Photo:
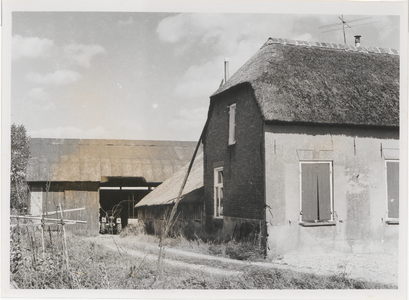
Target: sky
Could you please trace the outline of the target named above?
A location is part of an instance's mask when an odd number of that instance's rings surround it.
[[[330,29],[343,28],[339,25],[325,28],[319,27],[339,23],[340,14],[316,15],[285,14],[181,13],[132,12],[12,12],[11,61],[11,123],[24,124],[30,137],[57,138],[164,140],[198,140],[206,120],[210,96],[218,89],[223,77],[223,64],[225,56],[230,60],[230,76],[249,59],[271,37],[276,37],[299,40],[343,43],[342,30],[323,32]],[[349,23],[350,25],[369,24],[346,29],[347,44],[354,45],[354,35],[361,34],[361,45],[399,49],[399,17],[383,15],[343,15],[346,21],[364,18],[368,19]]]

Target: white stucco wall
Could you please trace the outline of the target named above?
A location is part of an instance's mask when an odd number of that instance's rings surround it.
[[[379,135],[361,132],[357,132],[356,136],[327,133],[323,133],[322,129],[313,130],[305,133],[296,133],[296,129],[285,132],[270,125],[265,132],[266,198],[267,209],[266,214],[269,251],[270,256],[292,252],[315,251],[337,251],[363,253],[378,252],[397,252],[399,225],[386,225],[387,209],[387,200],[385,159],[398,158],[399,154],[399,141],[395,139],[390,139],[383,133]],[[327,226],[305,227],[299,225],[300,209],[300,161],[332,161],[333,177],[333,205],[335,226]]]

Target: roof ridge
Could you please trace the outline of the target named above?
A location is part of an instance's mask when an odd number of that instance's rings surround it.
[[[110,143],[117,143],[122,145],[124,143],[161,143],[165,144],[170,143],[197,143],[196,141],[166,140],[155,140],[133,139],[111,139],[95,138],[97,139],[88,138],[84,139],[80,138],[57,138],[35,137],[29,137],[30,140],[34,142],[60,142],[64,144],[68,141],[73,142],[78,142],[79,144],[92,143],[99,143],[103,144]]]
[[[399,51],[394,49],[388,48],[373,47],[369,46],[370,47],[361,46],[357,47],[348,45],[323,42],[313,42],[297,40],[288,39],[276,38],[269,37],[267,41],[265,42],[261,48],[273,44],[280,44],[287,45],[285,44],[294,45],[312,47],[332,49],[368,53],[377,53],[382,54],[399,55]]]

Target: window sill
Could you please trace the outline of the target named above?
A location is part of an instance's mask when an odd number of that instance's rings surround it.
[[[387,219],[385,222],[386,224],[391,225],[399,225],[399,219],[395,218],[391,218],[393,219]]]
[[[309,227],[326,226],[335,226],[336,224],[336,222],[334,221],[330,221],[312,222],[306,222],[300,221],[299,224],[300,225],[304,227]]]

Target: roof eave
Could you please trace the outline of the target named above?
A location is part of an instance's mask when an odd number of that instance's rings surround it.
[[[337,127],[341,127],[360,128],[364,129],[367,128],[373,129],[394,130],[399,130],[400,126],[398,125],[392,125],[374,124],[370,124],[348,123],[340,123],[310,122],[292,121],[274,120],[264,119],[265,124],[276,125],[286,125],[309,126],[316,126]]]

